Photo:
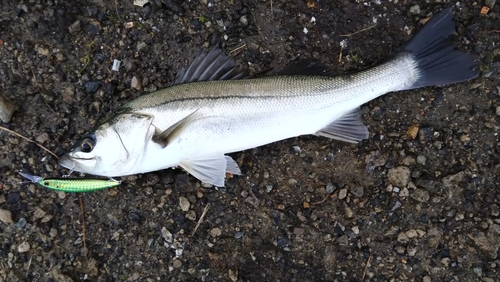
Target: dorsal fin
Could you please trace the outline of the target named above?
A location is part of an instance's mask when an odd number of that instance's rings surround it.
[[[207,54],[202,51],[198,54],[187,69],[180,68],[176,78],[173,84],[178,84],[201,81],[224,80],[239,79],[248,77],[248,72],[237,67],[232,57],[226,55],[217,45]]]
[[[323,63],[319,61],[307,59],[303,59],[288,65],[278,72],[277,75],[316,75],[333,76],[335,75],[331,69]]]

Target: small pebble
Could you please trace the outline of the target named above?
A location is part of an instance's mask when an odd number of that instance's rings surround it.
[[[467,134],[464,134],[460,136],[460,141],[466,143],[470,142],[471,139],[470,138]]]
[[[403,166],[399,166],[388,170],[387,176],[389,183],[393,185],[401,188],[406,187],[410,179],[411,171],[408,167]]]
[[[89,94],[94,94],[98,91],[100,87],[104,85],[105,84],[101,81],[97,80],[93,81],[88,81],[84,83],[84,87],[86,92]]]
[[[12,218],[12,214],[9,210],[1,209],[0,210],[0,221],[4,223],[11,223],[13,222]]]
[[[417,158],[417,163],[422,164],[420,165],[425,165],[426,161],[426,157],[422,155],[419,155]]]
[[[415,229],[411,229],[407,231],[406,232],[406,236],[409,238],[413,238],[418,236],[418,234],[416,230]]]
[[[296,235],[302,235],[304,233],[304,229],[302,228],[296,227],[293,229],[293,233]]]
[[[229,275],[228,275],[231,280],[231,281],[235,282],[238,281],[238,270],[236,269],[232,270],[234,269],[229,269]]]
[[[356,197],[361,198],[364,194],[364,188],[361,186],[356,186],[358,187],[354,187],[350,189],[350,193]]]
[[[333,193],[334,189],[335,191],[335,186],[331,183],[327,183],[326,187],[325,188],[327,193]]]
[[[148,0],[134,0],[134,5],[137,6],[142,7],[150,1]]]
[[[221,229],[217,227],[213,228],[210,231],[210,235],[213,237],[219,237],[222,233]]]
[[[33,216],[37,219],[43,218],[46,214],[47,213],[40,208],[35,208],[34,212]]]
[[[399,194],[401,197],[408,197],[409,195],[409,191],[406,187],[402,189]]]
[[[0,120],[5,123],[9,123],[12,117],[14,112],[16,109],[16,105],[12,102],[6,97],[2,94],[0,92]]]
[[[26,226],[26,222],[27,223],[25,218],[20,218],[18,222],[14,225],[18,228],[24,228]]]
[[[346,198],[347,194],[347,189],[343,188],[345,189],[341,189],[339,192],[338,197],[339,199],[343,199]]]
[[[195,221],[197,217],[196,216],[196,212],[193,210],[191,210],[187,212],[186,217],[188,219],[192,221]]]
[[[18,246],[18,250],[21,254],[22,253],[26,252],[30,250],[30,244],[28,242],[24,242],[22,243]]]
[[[181,261],[176,259],[176,260],[173,261],[173,267],[176,268],[180,268],[182,266],[182,262]]]
[[[409,11],[411,11],[409,12],[415,15],[420,14],[420,10],[421,12],[419,5],[415,5],[411,7],[410,7]]]
[[[405,250],[406,249],[402,246],[397,246],[396,245],[395,250],[398,254],[404,254]]]
[[[397,241],[403,243],[404,243],[408,242],[408,238],[405,232],[400,232],[397,237]]]
[[[189,200],[186,198],[181,196],[180,198],[179,196],[179,205],[182,211],[186,212],[189,211],[190,205]]]
[[[416,189],[411,195],[411,197],[419,202],[428,202],[430,198],[430,197],[429,193],[425,190],[421,189]]]
[[[131,88],[138,90],[142,90],[142,84],[140,80],[135,76],[133,76],[131,80]]]
[[[358,226],[354,226],[350,229],[352,230],[354,234],[358,235],[359,233],[359,227]]]
[[[55,238],[58,234],[58,232],[56,228],[51,228],[49,232],[49,236],[52,238]]]
[[[415,255],[417,251],[416,247],[412,246],[407,246],[406,251],[409,256],[415,256]]]
[[[164,227],[162,227],[161,232],[163,238],[166,242],[171,243],[173,242],[173,235]]]
[[[419,237],[423,237],[427,232],[423,230],[419,229],[416,229],[416,231]]]

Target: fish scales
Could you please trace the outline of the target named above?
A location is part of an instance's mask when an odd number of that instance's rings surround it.
[[[242,174],[235,160],[224,154],[248,149],[296,136],[311,134],[354,143],[369,138],[369,134],[360,117],[359,106],[386,93],[423,87],[461,82],[477,77],[476,64],[469,54],[455,50],[449,38],[454,32],[451,8],[442,11],[428,21],[422,29],[391,59],[379,65],[352,75],[334,76],[322,63],[303,61],[294,63],[282,70],[277,75],[259,78],[246,78],[246,72],[237,70],[233,61],[218,48],[214,48],[208,54],[200,53],[187,70],[181,69],[173,86],[140,97],[124,106],[85,137],[68,153],[61,157],[59,164],[73,170],[110,177],[142,173],[179,166],[200,180],[218,186],[224,186],[225,173]]]

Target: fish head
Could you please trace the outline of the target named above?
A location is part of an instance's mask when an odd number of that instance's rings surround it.
[[[112,177],[115,176],[121,176],[133,174],[135,168],[141,161],[147,147],[147,143],[151,141],[155,128],[152,124],[153,118],[147,115],[133,114],[122,114],[108,119],[94,130],[94,131],[75,144],[73,148],[59,159],[59,164],[71,170],[97,175]]]

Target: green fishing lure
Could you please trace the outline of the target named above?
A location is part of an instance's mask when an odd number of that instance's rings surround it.
[[[88,179],[66,178],[56,178],[44,179],[43,177],[27,174],[28,173],[19,172],[21,176],[25,177],[27,179],[44,187],[54,190],[58,191],[79,193],[80,192],[91,192],[111,188],[119,185],[122,182],[112,179]]]

